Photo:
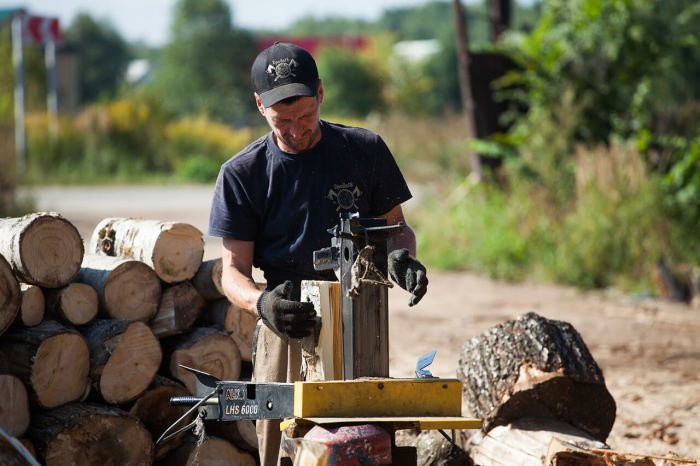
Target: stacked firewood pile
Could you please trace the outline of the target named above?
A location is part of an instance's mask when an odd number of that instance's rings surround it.
[[[187,431],[157,446],[154,442],[170,424],[183,415],[187,408],[170,406],[169,397],[193,394],[194,378],[182,365],[205,371],[222,380],[240,380],[249,376],[255,318],[228,302],[221,289],[221,259],[203,261],[204,244],[201,232],[189,224],[108,217],[97,225],[86,247],[76,228],[58,213],[35,213],[24,217],[0,219],[0,393],[0,431],[19,440],[43,465],[90,465],[106,463],[135,465],[244,464],[255,465],[257,442],[253,424],[248,421],[205,427],[206,435],[195,439]],[[0,464],[17,464],[16,449],[0,448]]]

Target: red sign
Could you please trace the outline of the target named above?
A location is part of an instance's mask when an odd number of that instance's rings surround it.
[[[28,15],[24,17],[24,38],[29,42],[38,43],[42,44],[50,41],[59,42],[62,40],[59,22],[57,18]]]

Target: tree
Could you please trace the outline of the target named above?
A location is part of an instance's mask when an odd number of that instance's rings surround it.
[[[232,27],[231,14],[228,4],[221,0],[178,0],[175,6],[172,28],[172,41],[164,48],[162,68],[156,81],[157,92],[161,93],[167,110],[180,114],[203,113],[229,122],[250,118],[255,110],[250,83],[250,68],[257,52],[253,37],[247,32]]]
[[[380,110],[383,106],[382,91],[382,82],[379,75],[369,63],[364,60],[354,52],[344,49],[332,47],[321,49],[318,58],[319,75],[327,84],[324,88],[324,111],[336,115],[354,117],[363,117],[376,110]]]
[[[65,38],[66,46],[76,49],[79,65],[79,78],[82,101],[88,103],[100,99],[113,97],[117,91],[130,57],[128,45],[123,39],[111,23],[105,20],[95,20],[89,14],[82,13],[77,15],[65,32]]]

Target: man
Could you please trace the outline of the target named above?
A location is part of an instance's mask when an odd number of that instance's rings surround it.
[[[326,231],[337,224],[341,213],[356,212],[362,217],[382,217],[391,225],[405,223],[388,241],[390,276],[411,294],[409,305],[417,304],[427,290],[426,270],[416,259],[415,233],[405,222],[401,204],[412,196],[388,148],[379,136],[367,130],[330,123],[320,119],[319,111],[323,98],[323,88],[314,59],[306,50],[289,43],[276,43],[258,55],[251,70],[255,102],[272,131],[251,144],[223,165],[217,180],[209,224],[209,234],[222,237],[223,287],[229,300],[260,318],[254,356],[254,381],[299,381],[301,360],[299,338],[312,333],[315,313],[312,304],[299,302],[300,280],[337,280],[332,271],[314,271],[312,263],[313,251],[329,246],[331,236]],[[257,421],[262,466],[275,465],[278,460],[280,434],[278,421]],[[264,271],[267,287],[263,293],[256,287],[252,275],[253,265]]]

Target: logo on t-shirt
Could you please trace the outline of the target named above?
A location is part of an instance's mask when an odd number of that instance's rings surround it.
[[[345,210],[359,210],[356,201],[361,197],[362,193],[358,187],[352,182],[334,185],[333,188],[328,191],[327,198],[333,202],[336,206],[336,211]]]

